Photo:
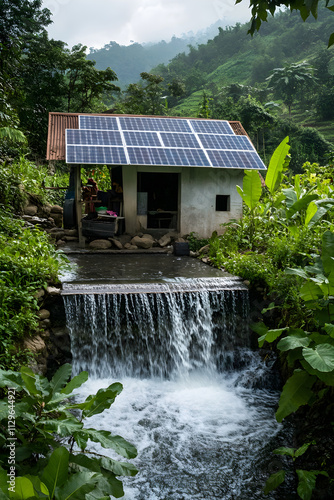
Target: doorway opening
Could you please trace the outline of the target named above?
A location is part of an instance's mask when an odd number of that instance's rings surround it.
[[[178,217],[178,196],[179,174],[175,173],[160,173],[154,172],[152,173],[142,172],[137,173],[137,196],[138,204],[137,211],[138,215],[147,216],[147,228],[158,229],[177,229]]]

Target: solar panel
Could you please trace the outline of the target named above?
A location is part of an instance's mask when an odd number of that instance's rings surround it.
[[[216,135],[202,134],[198,134],[198,138],[199,138],[202,144],[204,149],[210,149],[233,150],[241,150],[254,151],[254,148],[247,136]]]
[[[193,166],[202,166],[218,168],[225,168],[254,169],[265,170],[266,168],[248,137],[236,135],[228,121],[207,119],[136,116],[108,116],[80,115],[79,120],[79,130],[66,130],[67,158],[68,163],[130,165]]]
[[[70,129],[65,130],[66,136],[66,143],[69,145],[118,145],[122,146],[122,140],[121,133],[117,131],[107,130],[88,130]]]
[[[208,150],[207,152],[213,167],[247,169],[255,169],[260,170],[267,169],[261,159],[256,152],[236,151],[209,150]]]
[[[118,126],[117,117],[107,116],[82,115],[81,115],[79,117],[79,129],[107,130],[119,130]]]
[[[178,149],[156,148],[127,148],[129,156],[130,164],[135,165],[157,165],[162,166],[166,165],[175,166],[211,166],[204,152],[199,149]]]
[[[127,164],[127,161],[124,148],[123,147],[107,146],[67,145],[66,150],[66,162],[74,164],[76,163],[89,164],[111,164],[118,165]]]
[[[193,134],[184,133],[180,134],[172,133],[160,133],[161,137],[165,147],[190,148],[201,149],[199,142]]]
[[[162,145],[156,132],[142,132],[134,131],[136,132],[129,131],[125,131],[124,136],[126,145],[131,146],[154,146],[161,147]]]
[[[214,134],[234,135],[234,131],[228,121],[206,120],[188,120],[193,128],[195,133]]]
[[[186,132],[191,133],[192,131],[186,119],[165,118],[143,117],[119,117],[120,124],[123,131],[126,130],[149,131],[166,132]]]

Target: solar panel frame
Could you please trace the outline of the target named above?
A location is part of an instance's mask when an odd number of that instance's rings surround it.
[[[186,133],[179,134],[168,132],[160,132],[160,136],[165,147],[170,148],[181,148],[202,149],[201,145],[194,134]]]
[[[251,142],[247,136],[241,136],[233,135],[235,136],[225,135],[216,135],[202,134],[198,134],[198,137],[204,149],[209,150],[213,149],[224,150],[236,150],[255,151],[254,147]]]
[[[160,140],[157,132],[137,131],[123,131],[123,134],[126,146],[151,146],[162,147],[163,145]]]
[[[179,166],[211,166],[204,152],[200,149],[157,148],[127,148],[131,165]]]
[[[250,169],[262,170],[266,170],[266,167],[259,156],[255,151],[225,151],[215,149],[217,150],[208,150],[207,152],[213,167],[218,168]]]
[[[105,146],[110,145],[116,145],[123,146],[121,134],[119,131],[109,130],[80,129],[65,129],[66,139],[66,145],[90,145],[94,146],[101,145]]]
[[[79,129],[105,130],[113,130],[118,131],[119,129],[117,117],[113,116],[79,115]]]
[[[195,133],[206,133],[222,135],[235,135],[233,130],[231,126],[228,121],[224,120],[201,120],[189,119],[189,122]]]
[[[66,145],[66,162],[72,164],[107,164],[122,165],[127,163],[125,152],[123,147],[115,146],[104,146],[70,145]]]
[[[159,117],[144,117],[140,116],[132,117],[126,116],[122,116],[118,118],[122,131],[131,131],[164,132],[179,132],[190,133],[192,132],[187,119],[181,119],[173,118],[165,117],[167,118]]]

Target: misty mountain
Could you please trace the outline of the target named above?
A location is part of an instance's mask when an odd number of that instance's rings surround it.
[[[112,40],[101,49],[90,48],[90,52],[87,56],[87,58],[96,62],[96,68],[103,70],[109,67],[116,72],[118,79],[118,85],[123,89],[129,84],[140,80],[140,72],[148,72],[159,64],[166,64],[176,56],[181,53],[189,54],[190,46],[195,47],[208,41],[217,35],[219,27],[225,26],[222,20],[215,23],[208,28],[195,33],[191,32],[185,34],[180,37],[173,36],[171,40],[167,42],[165,40],[155,43],[144,43],[146,44],[133,43],[129,46],[121,45]]]

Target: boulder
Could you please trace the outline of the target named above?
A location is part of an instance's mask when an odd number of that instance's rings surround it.
[[[151,239],[154,243],[155,239],[151,234],[143,234],[142,238],[144,238]]]
[[[131,240],[131,244],[136,246],[139,248],[147,249],[152,248],[154,241],[154,239],[144,237],[136,236]]]
[[[42,288],[38,290],[34,296],[37,300],[40,300],[45,294],[45,290]]]
[[[94,240],[88,244],[90,248],[99,249],[107,249],[111,248],[112,245],[110,241],[101,239],[97,240]]]
[[[50,311],[49,311],[46,309],[40,309],[38,312],[38,316],[40,321],[47,319],[50,317]]]
[[[34,216],[36,215],[38,211],[38,207],[36,205],[30,204],[24,208],[24,214],[27,215]]]
[[[63,208],[61,206],[57,205],[52,205],[54,206],[51,206],[50,212],[54,214],[62,214],[63,212]]]
[[[132,238],[132,236],[128,234],[123,234],[118,237],[118,239],[122,244],[124,247],[126,243],[130,243],[130,242]]]
[[[122,244],[118,239],[114,238],[109,238],[109,239],[114,246],[118,249],[121,250],[123,249],[123,245]]]
[[[48,286],[46,290],[48,294],[53,296],[58,295],[60,295],[61,291],[61,289],[56,287]]]
[[[172,239],[170,235],[167,234],[163,236],[158,240],[158,242],[161,247],[165,247],[169,245],[172,241]]]
[[[41,353],[45,355],[46,355],[46,345],[44,341],[40,335],[36,335],[36,336],[30,338],[26,338],[24,341],[24,347],[29,350],[36,354]]]
[[[126,243],[124,246],[125,249],[130,250],[135,250],[139,248],[135,245],[130,244],[132,243]]]

